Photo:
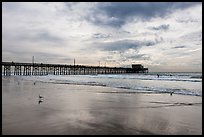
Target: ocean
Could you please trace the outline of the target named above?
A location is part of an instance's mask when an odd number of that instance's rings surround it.
[[[161,94],[166,93],[170,94],[169,93],[185,95],[196,96],[202,96],[202,73],[197,73],[173,72],[151,72],[147,73],[127,74],[109,74],[103,75],[105,74],[93,75],[57,75],[35,76],[15,76],[21,79],[38,82],[43,82],[57,84],[70,84],[77,85],[98,86],[102,86],[106,87],[115,88],[130,89],[131,94],[132,93],[148,93],[146,94],[155,93]]]
[[[141,73],[139,74],[123,74],[91,75],[57,75],[35,76],[2,76],[2,134],[5,135],[130,135],[144,135],[164,135],[168,134],[173,135],[179,134],[186,135],[202,134],[202,73]]]

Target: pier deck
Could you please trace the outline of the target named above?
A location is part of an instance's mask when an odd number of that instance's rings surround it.
[[[144,73],[148,72],[148,68],[132,68],[112,67],[105,67],[95,66],[75,65],[58,64],[54,64],[34,63],[28,63],[8,62],[2,62],[2,72],[4,76],[17,75],[46,75],[50,74],[55,75],[81,75],[100,74],[114,74],[133,73]]]

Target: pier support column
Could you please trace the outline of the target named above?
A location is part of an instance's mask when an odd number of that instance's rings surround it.
[[[54,67],[49,67],[46,69],[48,69],[47,73],[48,71],[48,74],[53,74],[54,76]]]
[[[46,75],[47,74],[46,67],[41,67],[40,74],[41,75]]]
[[[60,75],[65,75],[65,68],[64,67],[60,67]]]
[[[15,66],[14,71],[14,75],[21,75],[21,66]]]
[[[39,67],[38,66],[34,66],[33,68],[32,75],[39,75]]]
[[[83,73],[85,76],[85,68],[83,68]]]
[[[31,66],[24,66],[24,70],[23,75],[31,75]]]
[[[54,67],[54,75],[59,75],[60,73],[60,67]]]
[[[4,66],[4,75],[6,76],[10,76],[11,74],[11,66]]]

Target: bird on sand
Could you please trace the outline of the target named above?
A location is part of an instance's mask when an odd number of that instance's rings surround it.
[[[41,99],[44,98],[44,97],[39,94],[39,98]]]

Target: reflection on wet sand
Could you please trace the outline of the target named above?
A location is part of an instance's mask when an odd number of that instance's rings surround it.
[[[40,100],[39,99],[38,104],[40,104],[44,101],[42,100]]]
[[[179,95],[169,96],[169,94],[116,94],[104,93],[107,92],[125,92],[126,89],[114,89],[105,87],[74,85],[63,85],[48,83],[39,83],[34,85],[33,82],[25,81],[21,81],[19,86],[15,78],[2,78],[2,130],[3,134],[38,134],[36,135],[45,134],[51,135],[58,134],[103,134],[101,135],[108,134],[116,135],[125,134],[202,134],[202,123],[200,119],[202,119],[202,98],[193,96],[185,96]],[[42,98],[46,96],[46,101]]]

